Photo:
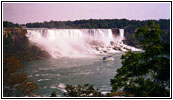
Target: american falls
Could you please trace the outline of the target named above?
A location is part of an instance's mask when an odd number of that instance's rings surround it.
[[[51,56],[55,58],[60,57],[85,57],[92,56],[98,54],[114,53],[119,52],[130,50],[135,51],[139,51],[139,49],[129,46],[124,44],[123,41],[125,39],[124,34],[124,29],[78,29],[55,29],[37,28],[38,29],[30,28],[32,29],[27,29],[27,33],[26,35],[29,39],[31,43],[38,46],[44,50],[46,50]]]

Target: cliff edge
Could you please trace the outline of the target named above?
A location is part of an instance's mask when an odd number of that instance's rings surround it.
[[[22,61],[26,61],[35,60],[44,59],[50,57],[50,56],[46,51],[42,50],[38,47],[34,45],[30,44],[30,43],[27,37],[25,36],[27,32],[27,30],[20,28],[3,28],[3,57],[8,57],[13,56]]]

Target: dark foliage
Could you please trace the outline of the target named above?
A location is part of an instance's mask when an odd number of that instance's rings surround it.
[[[3,27],[8,28],[20,28],[20,25],[19,24],[15,24],[11,22],[5,21],[3,21]]]
[[[142,26],[146,24],[150,21],[152,20],[141,21],[137,20],[118,19],[90,19],[88,20],[84,20],[68,21],[54,21],[46,22],[46,21],[42,23],[43,22],[38,23],[40,22],[32,23],[28,23],[27,22],[26,27],[31,28],[61,28],[59,29],[64,28],[116,28],[133,29],[133,30],[129,30],[135,32],[133,31],[138,27]],[[161,19],[157,21],[155,19],[155,23],[160,25],[162,30],[168,30],[169,32],[170,26],[169,28],[170,24],[170,20],[168,19],[169,20],[163,19]]]
[[[4,28],[3,33],[3,55],[4,57],[8,57],[13,56],[22,61],[34,60],[38,59],[42,59],[46,58],[50,56],[47,52],[42,50],[38,47],[34,45],[32,45],[30,44],[28,38],[24,35],[26,34],[26,30],[21,28]]]
[[[111,81],[112,88],[112,92],[116,92],[121,90],[126,93],[125,96],[149,97],[166,97],[170,96],[170,91],[169,93],[170,85],[170,46],[169,42],[165,41],[161,38],[161,32],[159,26],[154,23],[155,22],[150,22],[149,24],[145,26],[138,29],[135,35],[138,39],[144,50],[143,52],[132,52],[130,51],[126,53],[126,54],[122,56],[122,66],[121,68],[117,70],[117,73],[115,77]]]
[[[46,22],[46,21],[42,23],[41,22],[31,23],[27,23],[26,26],[28,28],[50,28],[67,29],[72,29],[76,28],[79,29],[102,28],[107,29],[118,28],[123,28],[125,30],[125,34],[126,40],[123,42],[126,44],[137,47],[140,47],[139,41],[137,41],[134,35],[135,32],[138,28],[139,27],[146,25],[150,20],[141,21],[137,20],[118,19],[88,19],[90,20],[85,20],[67,21],[54,21]],[[159,20],[154,20],[155,23],[160,25],[161,31],[162,29],[165,34],[168,34],[168,35],[166,36],[163,36],[163,39],[168,40],[169,38],[168,36],[169,34],[170,32],[170,20],[168,19],[161,19]]]
[[[24,35],[26,35],[26,30],[21,28],[17,28],[17,26],[11,26],[14,24],[10,23],[8,26],[8,28],[6,27],[3,28],[3,95],[4,97],[19,96],[36,96],[32,93],[40,88],[39,87],[39,86],[32,81],[28,79],[26,74],[24,71],[23,61],[33,60],[47,57],[50,55],[44,51],[40,50],[40,48],[30,44],[28,38]]]
[[[52,92],[50,97],[57,97],[56,94],[55,90],[54,92]]]
[[[71,97],[101,97],[105,95],[101,94],[102,93],[97,90],[99,89],[95,89],[92,85],[86,84],[84,85],[76,85],[78,86],[72,85],[67,85],[65,89],[66,89],[67,92],[64,93],[64,96]]]
[[[9,58],[4,58],[3,61],[3,95],[6,96],[32,96],[34,91],[38,90],[39,89],[38,85],[27,79],[27,75],[22,71],[24,67],[21,63],[20,61],[13,57],[7,57]]]

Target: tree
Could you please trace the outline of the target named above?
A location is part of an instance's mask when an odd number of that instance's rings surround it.
[[[11,22],[5,21],[3,21],[3,27],[14,28],[20,28],[20,25],[19,24],[15,24]]]
[[[170,48],[169,42],[162,40],[161,35],[162,35],[160,30],[159,25],[157,25],[153,22],[149,22],[149,24],[143,27],[139,28],[135,34],[143,48],[143,52],[132,52],[130,51],[121,57],[122,61],[122,66],[121,68],[117,70],[117,73],[113,80],[111,78],[112,92],[122,91],[121,90],[126,93],[124,96],[138,96],[161,97],[165,97],[170,96],[170,91],[169,93],[170,87],[170,50],[169,52]]]
[[[52,92],[50,97],[57,97],[56,94],[55,90],[54,92]]]
[[[23,68],[24,66],[20,63],[21,62],[13,57],[8,57],[10,58],[4,58],[3,61],[3,90],[4,96],[32,96],[34,91],[38,90],[38,85],[27,79],[27,75],[23,72]]]
[[[101,94],[102,93],[97,90],[99,89],[95,89],[92,85],[86,84],[84,85],[79,85],[75,86],[71,85],[67,85],[67,87],[65,88],[67,92],[64,93],[64,96],[71,97],[101,97],[105,95]]]

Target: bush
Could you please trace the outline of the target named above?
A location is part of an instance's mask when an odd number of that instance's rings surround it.
[[[111,81],[112,88],[112,92],[117,92],[121,90],[126,93],[125,96],[136,96],[145,97],[143,96],[152,97],[166,97],[170,96],[170,91],[169,93],[170,85],[170,50],[169,52],[170,48],[169,42],[163,41],[161,38],[161,32],[159,28],[159,25],[157,25],[153,22],[149,22],[148,26],[141,27],[136,33],[136,36],[140,42],[140,43],[143,47],[144,51],[142,52],[132,52],[130,51],[121,57],[122,61],[122,66],[121,68],[117,70],[117,75]]]
[[[4,58],[3,61],[3,92],[4,96],[32,96],[34,91],[38,90],[38,85],[27,79],[27,76],[23,71],[24,66],[21,63],[21,62],[13,57],[7,57],[9,58]]]
[[[65,88],[67,92],[64,93],[64,96],[71,97],[101,97],[105,95],[101,94],[102,93],[97,90],[99,89],[95,89],[92,85],[86,84],[84,85],[79,85],[75,86],[71,85],[67,85],[67,87]]]

